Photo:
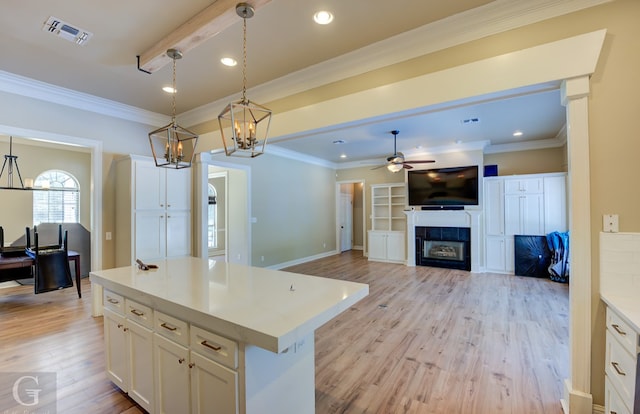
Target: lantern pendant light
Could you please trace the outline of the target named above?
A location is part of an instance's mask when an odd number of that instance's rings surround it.
[[[156,166],[161,167],[178,169],[191,167],[195,154],[195,150],[198,139],[198,135],[176,124],[176,60],[182,58],[182,53],[174,48],[167,51],[167,56],[173,59],[172,102],[172,116],[171,123],[163,127],[149,133],[149,139]]]
[[[225,154],[229,156],[255,157],[264,153],[271,119],[272,111],[247,99],[246,94],[246,69],[247,63],[246,40],[246,20],[254,15],[254,10],[252,6],[246,3],[239,3],[236,7],[236,13],[243,18],[243,86],[241,100],[228,104],[218,116],[219,123]]]

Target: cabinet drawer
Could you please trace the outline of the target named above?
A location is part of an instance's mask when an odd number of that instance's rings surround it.
[[[109,309],[121,315],[124,315],[124,310],[125,302],[123,296],[110,291],[104,288],[103,293],[103,307]]]
[[[127,298],[125,301],[125,315],[127,319],[133,320],[137,322],[141,325],[148,328],[152,328],[153,324],[153,310],[149,307],[145,305],[139,303]]]
[[[621,318],[614,311],[607,307],[606,320],[607,318],[607,329],[617,339],[630,354],[635,355],[637,352],[637,335],[635,331]]]
[[[618,391],[621,398],[631,407],[633,403],[635,391],[636,371],[636,355],[628,353],[625,348],[621,345],[609,330],[606,331],[606,367],[605,371],[610,381]]]
[[[615,389],[615,388],[607,376],[605,376],[605,413],[610,414],[610,413],[621,414],[631,414],[630,410],[623,401]]]
[[[189,326],[186,322],[156,310],[154,320],[154,331],[167,338],[186,347],[189,345]]]
[[[191,331],[190,335],[191,343],[191,350],[220,363],[232,369],[237,369],[237,343],[233,341],[195,326],[191,326]]]

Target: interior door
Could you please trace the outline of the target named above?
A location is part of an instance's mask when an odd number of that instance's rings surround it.
[[[340,202],[340,252],[351,250],[353,246],[353,193],[341,193]]]

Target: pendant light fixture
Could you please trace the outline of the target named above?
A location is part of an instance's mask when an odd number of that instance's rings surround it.
[[[182,58],[182,53],[175,49],[170,49],[165,53],[173,60],[172,99],[172,114],[171,123],[163,127],[149,133],[149,139],[156,166],[160,167],[180,169],[183,168],[189,168],[192,164],[198,139],[198,135],[176,124],[176,61]]]
[[[247,62],[246,39],[246,21],[254,15],[254,8],[246,3],[237,3],[236,8],[236,13],[243,18],[243,86],[241,100],[228,104],[218,117],[221,135],[226,156],[232,156],[255,157],[264,153],[271,119],[272,111],[247,99],[246,94],[246,72]]]

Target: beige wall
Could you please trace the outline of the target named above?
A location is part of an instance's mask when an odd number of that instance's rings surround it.
[[[498,175],[502,176],[506,175],[539,173],[562,172],[567,172],[566,150],[566,146],[561,147],[535,150],[519,151],[506,153],[484,154],[484,165],[498,165]]]

